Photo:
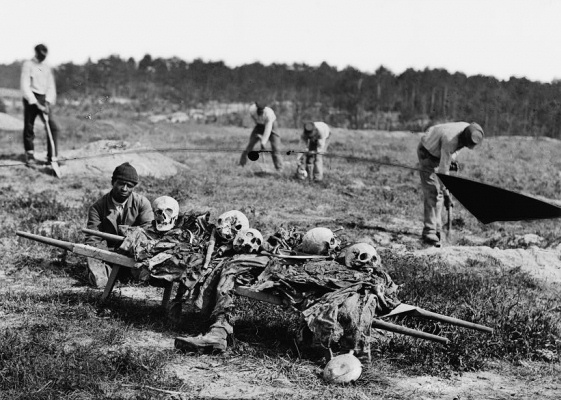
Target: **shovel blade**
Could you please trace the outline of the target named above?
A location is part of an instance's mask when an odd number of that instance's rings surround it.
[[[52,161],[51,163],[51,167],[53,171],[56,176],[56,177],[60,179],[62,177],[62,173],[61,172],[60,167],[57,161]]]
[[[460,177],[437,173],[438,177],[441,179],[445,186],[463,206],[483,224],[499,221],[510,221],[533,220],[559,218],[561,217],[561,208],[557,206],[523,194],[480,182]]]

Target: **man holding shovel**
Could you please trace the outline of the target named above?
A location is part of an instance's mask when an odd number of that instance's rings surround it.
[[[445,205],[450,219],[452,203],[449,192],[438,179],[436,172],[448,175],[450,170],[455,168],[458,152],[464,148],[472,149],[483,141],[484,135],[482,127],[478,123],[454,122],[431,126],[422,137],[417,149],[417,153],[421,170],[420,176],[424,198],[424,227],[422,233],[422,238],[426,243],[440,247],[440,233],[442,222],[442,206]]]
[[[46,45],[40,44],[35,47],[35,57],[31,60],[25,61],[22,67],[21,79],[20,83],[23,96],[24,122],[23,136],[25,155],[25,161],[27,165],[33,165],[37,164],[34,153],[34,123],[38,114],[46,124],[47,132],[51,137],[47,142],[47,162],[51,163],[56,160],[57,154],[56,147],[57,149],[58,126],[53,119],[51,111],[51,106],[56,102],[56,89],[54,75],[51,67],[45,61],[48,51]]]

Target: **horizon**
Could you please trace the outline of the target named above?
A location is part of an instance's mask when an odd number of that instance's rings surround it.
[[[82,0],[78,9],[72,0],[56,0],[50,3],[9,1],[5,2],[6,18],[0,26],[0,35],[6,39],[0,57],[0,64],[7,64],[32,58],[34,45],[44,42],[50,50],[47,62],[55,66],[71,62],[78,65],[116,55],[126,60],[131,57],[138,61],[147,53],[154,59],[177,57],[187,62],[200,59],[206,62],[222,62],[231,68],[258,62],[267,66],[274,64],[319,66],[323,61],[340,71],[349,66],[365,73],[372,73],[381,66],[398,75],[410,68],[415,70],[440,69],[469,76],[481,75],[506,81],[513,77],[549,84],[561,77],[561,59],[551,50],[561,47],[561,28],[556,17],[561,14],[561,3],[550,0],[478,0],[449,2],[444,0],[395,0],[390,2],[382,0],[309,0],[305,2],[285,0],[280,7],[268,0],[216,0],[208,2],[196,0],[140,1]]]
[[[90,61],[96,63],[103,59],[107,59],[113,56],[119,57],[124,61],[133,58],[137,67],[140,60],[146,55],[150,55],[153,60],[160,58],[167,60],[174,58],[180,59],[188,64],[192,63],[196,60],[199,59],[206,63],[216,63],[221,62],[230,69],[238,68],[256,63],[260,63],[265,67],[269,67],[273,65],[283,65],[289,67],[296,65],[305,65],[314,68],[318,68],[321,64],[326,63],[329,67],[334,68],[339,72],[347,68],[354,68],[362,73],[367,74],[374,75],[379,68],[383,68],[389,71],[396,77],[402,74],[407,70],[396,72],[384,65],[380,65],[370,71],[366,71],[355,67],[351,65],[346,66],[342,68],[330,64],[325,60],[316,65],[299,62],[287,63],[274,62],[267,64],[256,61],[239,65],[230,65],[223,60],[204,60],[198,57],[189,61],[177,56],[173,56],[165,58],[161,57],[154,57],[148,53],[137,59],[133,57],[122,57],[117,54],[110,54]],[[466,74],[461,71],[451,71],[442,67],[430,67],[418,68],[410,67],[406,69],[411,69],[418,72],[426,70],[444,70],[451,75],[458,73],[463,74],[468,78],[476,76],[482,76],[496,79],[500,82],[507,82],[511,79],[526,79],[532,83],[551,84],[561,80],[561,78],[555,78],[549,82],[544,82],[530,79],[524,76],[511,76],[505,79],[497,77],[493,75],[483,74]],[[48,57],[46,62],[55,69],[62,65],[71,63],[77,66],[81,66],[86,64],[88,60],[81,63],[77,63],[70,61],[61,63],[56,65],[48,62]],[[19,59],[8,63],[0,63],[0,65],[8,66],[14,64],[22,63],[28,59]]]

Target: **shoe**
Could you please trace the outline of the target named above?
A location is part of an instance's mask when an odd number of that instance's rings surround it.
[[[423,241],[426,243],[434,245],[440,244],[440,239],[438,235],[436,234],[431,233],[429,234],[424,234],[423,237]]]
[[[111,269],[107,264],[100,260],[91,258],[87,258],[88,267],[87,271],[87,278],[90,285],[96,288],[104,288],[107,284]]]
[[[31,153],[26,153],[25,156],[25,164],[28,166],[34,166],[38,164],[38,163],[33,154]]]
[[[204,335],[185,337],[175,337],[174,347],[179,350],[190,352],[224,352],[227,347],[227,342],[226,337],[220,337],[211,333],[208,333]]]

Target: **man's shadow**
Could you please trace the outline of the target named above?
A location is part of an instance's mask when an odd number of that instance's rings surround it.
[[[21,154],[12,153],[10,154],[0,154],[0,165],[5,166],[12,168],[27,168],[34,171],[50,176],[56,176],[50,164],[45,160],[41,158],[37,159],[35,164],[26,165],[25,155]]]

